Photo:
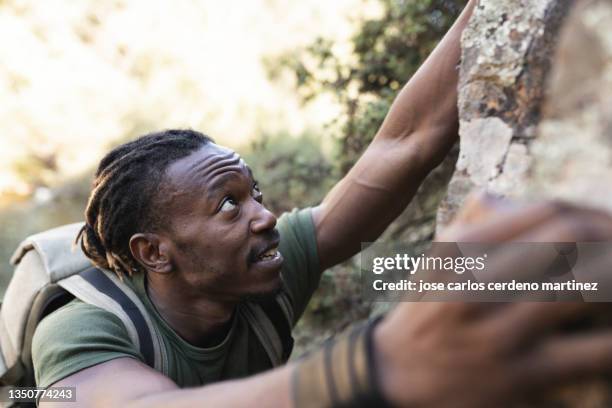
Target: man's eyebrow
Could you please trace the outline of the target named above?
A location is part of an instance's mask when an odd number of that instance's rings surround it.
[[[239,178],[240,176],[234,172],[230,172],[219,176],[215,178],[214,182],[206,189],[206,194],[209,198],[214,196],[220,190],[222,190],[226,183],[231,179],[235,178]]]

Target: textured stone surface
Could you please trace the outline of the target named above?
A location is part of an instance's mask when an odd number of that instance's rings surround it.
[[[530,198],[558,198],[575,203],[612,211],[612,113],[612,2],[608,0],[586,0],[579,3],[567,20],[560,37],[557,54],[554,60],[541,120],[536,139],[531,147],[533,164],[526,185],[527,193]],[[567,387],[551,397],[554,402],[548,406],[589,408],[612,407],[612,378],[602,378],[585,384]],[[612,327],[612,317],[602,313],[584,325]]]
[[[529,182],[529,193],[534,196],[555,197],[605,209],[612,210],[612,122],[612,3],[608,1],[590,1],[581,3],[568,21],[561,38],[547,97],[537,142],[533,146],[534,167]]]
[[[584,0],[579,2],[568,17],[564,16],[572,4],[565,1],[540,0],[524,1],[483,0],[464,35],[459,94],[461,144],[458,162],[444,202],[438,213],[438,228],[447,223],[470,191],[481,189],[507,196],[518,196],[528,200],[559,198],[612,211],[612,67],[612,0]],[[596,408],[612,406],[612,380],[607,377],[594,381],[576,384],[552,391],[546,399],[527,406]],[[584,327],[605,325],[610,328],[612,319],[603,313],[583,322]]]
[[[547,76],[549,72],[559,29],[571,5],[571,0],[482,0],[463,34],[459,86],[459,106],[461,147],[459,159],[445,198],[438,211],[438,228],[445,227],[462,204],[467,194],[475,190],[485,190],[502,195],[519,195],[524,193],[523,186],[531,161],[530,146],[534,138],[539,121]]]

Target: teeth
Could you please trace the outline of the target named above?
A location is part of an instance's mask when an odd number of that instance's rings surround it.
[[[269,259],[276,257],[278,253],[278,249],[276,248],[272,248],[268,250],[258,257],[262,260]]]

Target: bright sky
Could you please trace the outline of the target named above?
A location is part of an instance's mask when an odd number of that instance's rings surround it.
[[[94,164],[110,142],[120,137],[168,127],[194,127],[231,146],[239,146],[261,129],[271,130],[286,129],[298,134],[304,128],[325,123],[338,114],[337,108],[323,98],[305,108],[299,106],[288,84],[269,83],[260,58],[310,42],[317,34],[346,40],[353,31],[348,17],[368,12],[364,0],[312,0],[292,1],[274,0],[176,1],[126,0],[67,0],[23,1],[5,0],[0,5],[0,35],[4,40],[0,52],[0,193],[24,189],[10,170],[13,161],[32,150],[44,154],[58,151],[59,165],[65,175],[77,173]]]

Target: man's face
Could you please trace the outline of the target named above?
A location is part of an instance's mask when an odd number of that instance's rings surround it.
[[[170,210],[167,214],[169,227],[166,232],[175,279],[180,279],[186,294],[224,301],[237,301],[249,296],[259,296],[274,293],[280,288],[280,271],[283,259],[278,251],[279,235],[275,227],[277,218],[264,207],[262,195],[249,169],[241,158],[232,151],[214,144],[209,144],[169,166],[166,181],[168,187],[161,198]]]

